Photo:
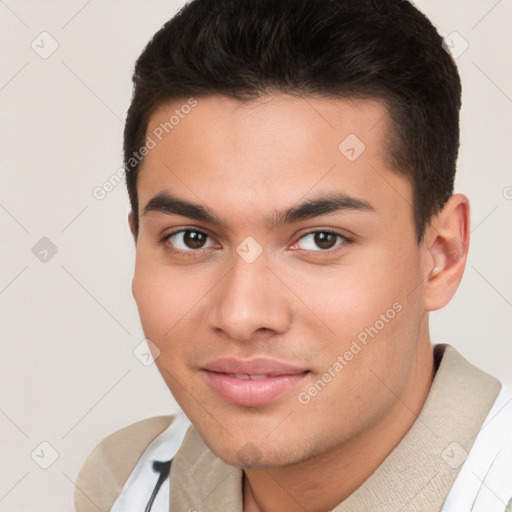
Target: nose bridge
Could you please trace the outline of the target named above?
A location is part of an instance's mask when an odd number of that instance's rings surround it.
[[[280,284],[267,267],[268,262],[265,253],[251,261],[244,259],[243,255],[235,254],[233,259],[232,268],[221,282],[221,286],[217,287],[212,306],[209,313],[209,325],[215,329],[220,329],[233,338],[241,341],[250,339],[257,330],[263,328],[277,332],[282,332],[287,329],[290,322],[290,312],[287,304],[282,295],[282,291],[278,289]]]

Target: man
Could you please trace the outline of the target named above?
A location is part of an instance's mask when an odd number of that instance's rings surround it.
[[[137,250],[133,293],[158,369],[185,414],[147,419],[112,434],[95,448],[79,474],[75,498],[77,510],[285,512],[363,511],[512,511],[512,426],[511,395],[499,381],[468,363],[449,345],[431,345],[427,313],[444,307],[452,298],[463,275],[469,241],[469,205],[467,197],[453,192],[459,134],[460,82],[456,67],[432,24],[408,2],[345,0],[196,0],[188,4],[155,35],[138,60],[134,75],[134,94],[126,122],[124,148],[127,184],[132,208],[129,219]]]

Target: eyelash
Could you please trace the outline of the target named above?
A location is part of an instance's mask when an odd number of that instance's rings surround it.
[[[173,235],[180,233],[191,232],[195,232],[203,235],[209,238],[212,238],[206,233],[198,229],[186,228],[188,229],[180,229],[172,232],[164,236],[161,241],[165,249],[171,253],[180,257],[188,258],[192,258],[197,257],[202,254],[205,250],[204,249],[192,250],[185,251],[171,247],[167,242]]]
[[[180,229],[165,235],[160,241],[166,250],[179,257],[190,258],[194,258],[199,256],[204,252],[210,248],[205,249],[189,250],[186,251],[170,247],[167,241],[174,235],[185,232],[195,232],[205,236],[211,238],[207,233],[198,229],[186,228],[188,229]],[[302,239],[309,235],[318,233],[331,234],[341,238],[343,241],[331,249],[321,250],[316,251],[310,250],[311,251],[305,250],[306,252],[313,253],[327,254],[331,255],[337,252],[353,242],[354,240],[339,232],[332,230],[324,230],[321,229],[310,231],[301,235],[293,245],[295,245]],[[297,251],[301,249],[293,249]]]

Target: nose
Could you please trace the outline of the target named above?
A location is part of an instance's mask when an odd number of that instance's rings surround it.
[[[234,256],[234,263],[231,269],[215,288],[211,298],[211,305],[208,311],[208,324],[210,328],[234,340],[246,342],[260,335],[264,332],[272,334],[280,334],[285,332],[289,329],[292,319],[290,296],[286,294],[286,289],[276,276],[267,266],[268,262],[264,252],[255,262],[248,263],[237,255]]]

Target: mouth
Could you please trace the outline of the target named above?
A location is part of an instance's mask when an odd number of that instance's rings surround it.
[[[275,360],[261,358],[245,360],[230,358],[225,358],[210,362],[202,369],[209,387],[224,400],[232,404],[250,407],[256,407],[270,404],[299,385],[311,371]]]

